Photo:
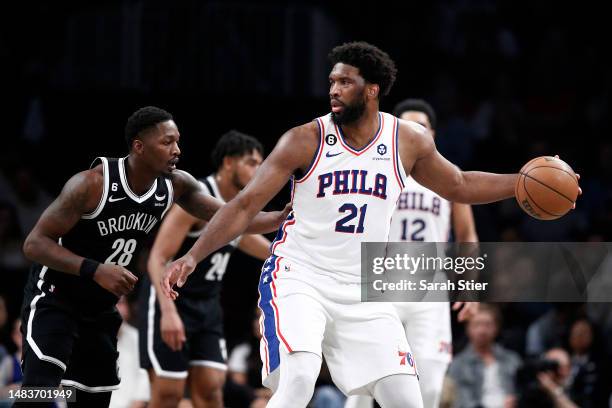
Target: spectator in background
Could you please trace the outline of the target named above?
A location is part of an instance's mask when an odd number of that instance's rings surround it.
[[[568,396],[567,389],[571,369],[570,358],[567,352],[560,348],[554,348],[549,350],[544,354],[543,359],[534,364],[527,364],[521,370],[520,377],[525,377],[521,387],[518,408],[529,408],[533,407],[544,408],[579,408]],[[536,377],[534,382],[529,377]],[[537,384],[536,388],[532,384]]]
[[[600,338],[602,345],[603,358],[607,361],[612,361],[612,303],[605,303],[601,302],[597,303],[590,302],[586,304],[588,318],[592,322],[600,329],[602,334]],[[612,269],[612,254],[609,254],[607,259],[604,263],[603,269],[604,271]],[[603,288],[611,287],[609,283]],[[610,391],[612,391],[612,384],[610,384]],[[608,293],[612,293],[612,289],[608,292]],[[612,279],[612,276],[608,277]]]
[[[517,370],[521,363],[520,357],[515,353],[504,348],[494,342],[501,326],[499,311],[491,305],[482,304],[477,312],[467,324],[467,336],[470,344],[463,351],[456,355],[449,368],[449,374],[456,386],[456,398],[454,407],[461,408],[483,407],[487,408],[500,407],[513,407],[515,400],[514,378]]]
[[[139,359],[139,351],[138,330],[129,323],[131,316],[130,304],[126,296],[122,296],[117,304],[117,308],[123,319],[123,322],[119,330],[118,335],[117,349],[119,352],[118,364],[119,368],[119,376],[121,380],[120,388],[112,393],[109,408],[145,408],[150,397],[150,392],[149,379],[145,370],[140,368]]]
[[[526,354],[529,356],[540,356],[547,350],[557,347],[561,347],[563,342],[569,335],[570,324],[576,316],[584,315],[584,310],[583,305],[572,303],[553,303],[552,308],[530,325],[527,332],[526,345]]]
[[[21,322],[19,318],[14,321],[12,328],[11,339],[15,346],[16,350],[13,354],[7,355],[0,360],[0,407],[12,405],[12,401],[8,400],[9,392],[11,390],[15,390],[19,388],[23,377],[20,365],[22,350]]]
[[[605,406],[607,395],[604,385],[604,376],[602,371],[604,367],[605,361],[600,358],[594,347],[594,329],[590,321],[584,318],[575,321],[571,327],[569,339],[569,343],[571,358],[571,368],[569,382],[569,394],[572,400],[582,408],[592,408]]]

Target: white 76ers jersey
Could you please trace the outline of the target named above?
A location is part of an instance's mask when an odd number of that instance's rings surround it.
[[[448,242],[451,225],[451,203],[418,183],[410,176],[406,181],[405,187],[400,196],[395,213],[392,218],[389,242],[410,241],[441,242]]]
[[[334,123],[330,114],[316,119],[320,133],[319,147],[308,172],[300,179],[294,179],[292,185],[292,199],[293,211],[281,227],[272,246],[272,254],[290,259],[347,283],[358,283],[360,279],[361,242],[387,242],[391,218],[406,177],[398,153],[398,120],[391,115],[379,112],[379,129],[369,144],[360,150],[352,149],[344,140],[341,128]]]

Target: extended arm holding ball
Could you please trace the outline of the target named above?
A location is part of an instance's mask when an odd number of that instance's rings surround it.
[[[548,156],[535,159],[526,164],[518,174],[499,174],[471,171],[462,171],[443,157],[436,149],[434,141],[427,133],[425,128],[415,123],[399,120],[399,151],[402,163],[405,169],[416,181],[450,201],[469,204],[483,204],[502,200],[515,196],[523,209],[533,217],[546,220],[558,218],[574,208],[576,199],[581,192],[578,183],[579,178],[568,165],[557,157]]]
[[[443,157],[437,150],[434,141],[425,128],[415,123],[400,120],[399,143],[399,151],[402,163],[407,173],[411,175],[416,181],[449,201],[468,204],[485,204],[513,197],[518,174],[500,174],[472,171],[463,171]]]

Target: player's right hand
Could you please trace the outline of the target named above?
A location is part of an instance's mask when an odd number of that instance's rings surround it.
[[[112,264],[99,264],[93,276],[93,280],[105,289],[109,291],[118,297],[126,295],[133,290],[138,278],[125,268],[121,266]]]
[[[162,312],[160,323],[162,340],[167,344],[170,349],[177,351],[181,350],[186,340],[186,337],[183,323],[178,313],[175,311],[170,311]]]
[[[167,297],[175,301],[179,294],[172,288],[175,284],[179,287],[182,287],[186,281],[189,274],[193,272],[196,266],[196,261],[188,252],[185,255],[169,264],[166,268],[162,277],[161,284],[162,290]]]

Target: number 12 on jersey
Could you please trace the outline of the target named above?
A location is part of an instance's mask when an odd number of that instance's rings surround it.
[[[339,209],[339,213],[344,213],[348,212],[349,214],[337,221],[335,231],[339,232],[348,233],[364,233],[364,225],[365,217],[367,209],[367,204],[365,204],[358,209],[354,204],[350,203],[344,203]],[[359,215],[359,218],[356,227],[354,224],[346,225]]]
[[[401,241],[424,241],[425,239],[423,232],[426,226],[425,221],[421,219],[414,219],[411,224],[408,219],[402,219],[402,232]],[[409,237],[409,230],[411,231]]]

